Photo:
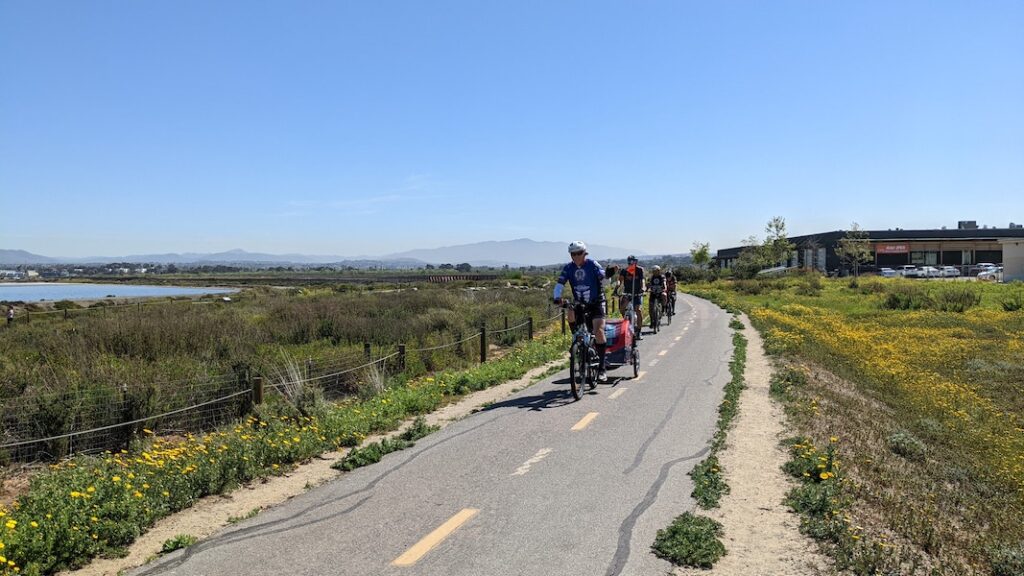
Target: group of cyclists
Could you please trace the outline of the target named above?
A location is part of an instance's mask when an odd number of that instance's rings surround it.
[[[567,248],[572,260],[564,266],[554,287],[553,299],[556,304],[564,305],[563,292],[566,282],[570,285],[576,302],[583,306],[584,313],[591,323],[590,329],[594,336],[596,349],[599,359],[597,381],[606,382],[605,363],[607,345],[604,327],[608,307],[604,290],[606,271],[596,260],[588,258],[586,243],[574,240]],[[644,293],[650,293],[652,299],[660,300],[662,306],[674,309],[676,290],[676,281],[670,269],[662,273],[661,266],[655,265],[649,278],[645,278],[645,269],[639,265],[636,256],[630,255],[627,259],[627,265],[617,272],[618,277],[613,280],[613,298],[619,298],[619,312],[624,312],[631,299],[637,318],[634,338],[641,340],[640,328],[643,323],[642,305]],[[574,308],[568,308],[567,315],[570,331],[575,333],[577,321],[585,321],[576,318]]]

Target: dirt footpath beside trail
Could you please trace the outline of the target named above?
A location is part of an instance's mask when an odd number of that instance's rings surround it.
[[[746,387],[740,397],[738,415],[728,433],[726,449],[718,455],[731,492],[722,498],[719,508],[708,511],[697,509],[695,513],[713,518],[724,525],[723,542],[728,553],[710,570],[677,568],[673,574],[677,576],[815,575],[826,572],[829,564],[816,550],[814,543],[799,532],[799,517],[783,504],[784,496],[794,484],[780,468],[788,457],[779,444],[784,434],[782,409],[769,398],[769,382],[772,370],[763,350],[760,337],[751,325],[746,315],[740,317],[746,328],[743,332],[748,341],[745,375]]]
[[[202,499],[191,507],[161,520],[132,544],[126,557],[111,559],[97,559],[80,570],[62,573],[66,576],[115,576],[122,571],[145,564],[159,553],[163,542],[180,534],[188,534],[203,540],[229,524],[227,519],[244,517],[255,509],[264,509],[280,504],[310,488],[338,477],[342,473],[329,467],[348,451],[328,452],[284,475],[252,483],[225,495],[210,496]],[[529,371],[519,379],[473,393],[424,417],[428,424],[443,426],[464,417],[484,405],[502,400],[520,388],[527,386],[550,369],[564,364],[566,360],[560,359]],[[388,436],[397,436],[408,426],[410,421]],[[376,442],[385,436],[368,437],[364,443]]]

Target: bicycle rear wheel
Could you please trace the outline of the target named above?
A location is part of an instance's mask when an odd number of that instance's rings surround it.
[[[636,378],[639,376],[639,352],[634,343],[632,348],[631,357],[633,368],[633,377]]]
[[[572,394],[577,401],[582,397],[585,383],[587,378],[588,369],[587,350],[583,343],[577,340],[572,345],[570,349],[570,381]]]

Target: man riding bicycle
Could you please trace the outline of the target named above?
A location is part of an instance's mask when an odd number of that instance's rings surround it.
[[[663,307],[667,304],[666,295],[666,278],[662,275],[661,266],[655,265],[652,271],[652,276],[649,281],[648,286],[651,296],[649,304],[651,308],[651,318],[652,324],[651,328],[654,329],[654,309],[656,301],[660,301]]]
[[[667,304],[670,311],[674,314],[674,309],[676,301],[676,279],[671,269],[670,269],[665,272],[666,285],[666,289],[668,297]]]
[[[587,257],[586,246],[582,241],[576,241],[569,244],[568,248],[572,261],[563,268],[554,288],[553,300],[556,304],[563,305],[562,293],[566,281],[570,284],[576,302],[583,306],[585,318],[577,319],[573,308],[568,309],[567,317],[571,331],[575,333],[577,321],[590,321],[588,327],[595,337],[595,348],[598,354],[599,364],[597,380],[601,382],[607,381],[605,370],[606,346],[605,323],[606,303],[602,284],[606,273],[599,263]]]
[[[635,328],[635,338],[638,340],[642,339],[640,335],[642,323],[642,302],[645,289],[644,276],[644,269],[638,265],[638,261],[635,256],[631,255],[627,258],[627,266],[621,270],[619,274],[621,282],[623,295],[620,300],[620,311],[625,311],[629,298],[632,298],[633,306],[635,312],[637,316],[637,320]]]

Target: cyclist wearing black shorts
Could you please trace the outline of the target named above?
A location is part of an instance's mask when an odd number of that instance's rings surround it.
[[[597,380],[603,382],[608,380],[605,371],[606,343],[605,326],[606,303],[602,284],[606,273],[599,263],[587,257],[586,246],[582,241],[576,241],[569,244],[568,250],[572,259],[562,270],[554,289],[553,300],[559,305],[563,304],[562,294],[566,281],[570,284],[576,302],[582,304],[590,323],[588,327],[595,337],[595,348],[599,357],[599,366]],[[569,308],[567,315],[571,331],[575,332],[577,319],[573,308]]]
[[[662,274],[661,267],[656,265],[653,268],[651,277],[648,283],[648,287],[651,295],[650,304],[652,312],[652,329],[654,328],[653,323],[653,312],[656,299],[662,303],[663,307],[666,305],[666,278]]]
[[[630,255],[627,259],[627,266],[622,269],[619,274],[621,282],[623,295],[620,300],[620,312],[624,313],[628,300],[625,294],[631,294],[632,298],[634,311],[637,316],[637,322],[634,330],[636,339],[641,339],[640,334],[642,323],[642,307],[643,295],[645,290],[644,275],[644,269],[638,265],[636,256]]]
[[[668,296],[668,305],[673,314],[676,300],[676,279],[671,269],[665,271],[666,289]]]

